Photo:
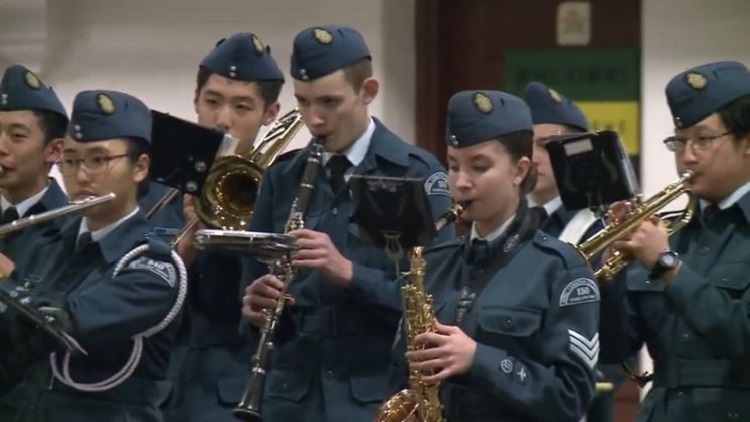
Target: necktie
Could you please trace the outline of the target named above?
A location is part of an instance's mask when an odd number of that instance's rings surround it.
[[[334,195],[339,193],[345,183],[345,179],[344,176],[347,170],[351,167],[351,163],[345,155],[335,155],[330,157],[326,165],[329,175],[329,181]]]
[[[84,250],[89,244],[93,243],[93,240],[90,232],[85,232],[78,237],[76,247],[76,252],[80,252]]]
[[[2,224],[7,224],[12,222],[18,219],[19,215],[16,209],[16,208],[11,206],[2,212],[2,218],[1,216]]]
[[[545,208],[541,206],[535,206],[531,208],[532,213],[533,211],[537,216],[538,220],[540,224],[544,222],[549,216]]]
[[[469,260],[473,268],[480,268],[485,266],[489,259],[489,244],[486,240],[474,239],[471,244],[470,255]]]
[[[720,208],[715,204],[711,204],[707,206],[706,206],[704,210],[703,211],[703,221],[706,222],[710,221],[710,220],[716,216],[716,215],[720,210]]]

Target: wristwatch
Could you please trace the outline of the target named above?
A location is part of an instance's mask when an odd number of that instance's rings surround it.
[[[660,253],[657,261],[653,268],[652,268],[648,278],[653,281],[659,279],[666,273],[674,269],[678,266],[679,262],[679,255],[677,252],[670,250],[666,250]]]

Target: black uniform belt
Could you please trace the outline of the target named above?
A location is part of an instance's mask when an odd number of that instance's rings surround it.
[[[750,388],[750,362],[746,362],[724,360],[676,359],[665,363],[655,362],[654,381],[653,387],[664,387],[670,389],[675,389],[689,387],[718,387],[741,388]]]
[[[147,379],[134,377],[130,377],[120,385],[105,391],[99,392],[84,392],[68,386],[57,380],[50,382],[45,387],[51,391],[63,393],[75,396],[78,395],[92,399],[100,399],[125,403],[147,405],[158,408],[167,398],[171,391],[171,382],[167,381],[158,381]],[[110,375],[106,375],[102,374],[104,379]]]

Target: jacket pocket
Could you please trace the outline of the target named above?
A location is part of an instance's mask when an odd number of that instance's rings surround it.
[[[477,340],[490,346],[502,348],[511,353],[518,353],[520,346],[532,347],[535,338],[541,327],[542,315],[541,310],[526,308],[495,307],[481,309],[477,318],[478,323]]]

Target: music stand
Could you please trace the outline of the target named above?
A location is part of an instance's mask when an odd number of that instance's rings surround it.
[[[0,303],[15,311],[22,317],[33,323],[35,326],[39,327],[60,344],[70,353],[80,353],[85,355],[86,353],[77,342],[59,327],[54,324],[54,320],[52,320],[46,315],[24,304],[12,296],[4,290],[0,288]]]
[[[551,137],[546,144],[561,199],[566,209],[572,211],[588,208],[600,213],[610,204],[614,202],[631,199],[640,193],[637,180],[632,165],[618,134],[613,131],[594,132],[570,134]]]
[[[197,196],[201,194],[201,190],[224,139],[225,135],[221,132],[203,127],[191,122],[152,109],[152,132],[150,172],[149,176],[152,181],[166,185],[185,193]]]
[[[436,233],[434,219],[424,187],[424,181],[420,179],[369,175],[352,175],[349,181],[352,194],[353,210],[352,220],[359,226],[364,241],[375,246],[384,248],[389,257],[395,262],[398,274],[398,264],[403,256],[403,251],[419,246],[427,247],[433,244]]]

